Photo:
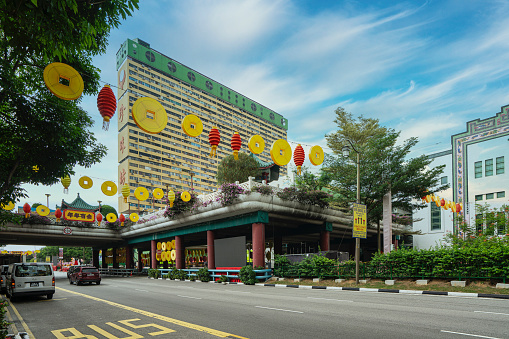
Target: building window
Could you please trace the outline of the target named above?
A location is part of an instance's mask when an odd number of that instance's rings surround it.
[[[497,198],[504,198],[505,196],[505,191],[501,191],[503,192],[497,192]]]
[[[504,158],[503,156],[501,157],[497,157],[496,160],[496,174],[504,174]]]
[[[433,231],[440,230],[441,228],[441,211],[440,207],[437,207],[435,203],[431,203],[431,230]]]
[[[479,161],[474,163],[475,169],[475,178],[481,178],[482,176],[482,161]]]
[[[485,176],[492,176],[493,174],[493,159],[489,159],[485,160]]]
[[[486,194],[486,200],[489,200],[494,199],[494,193],[488,193],[490,194]]]
[[[478,201],[483,200],[483,195],[476,195],[475,197],[475,201]]]
[[[442,185],[446,185],[448,183],[447,178],[447,176],[443,176],[445,177],[441,177],[441,183]]]

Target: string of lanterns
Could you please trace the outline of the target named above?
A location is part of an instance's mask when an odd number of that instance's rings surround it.
[[[421,198],[422,201],[427,203],[434,202],[435,202],[436,206],[442,208],[446,210],[450,209],[452,212],[457,213],[461,213],[461,212],[463,208],[463,204],[461,203],[456,203],[453,201],[445,200],[444,198],[440,198],[440,197],[433,194],[429,194]]]

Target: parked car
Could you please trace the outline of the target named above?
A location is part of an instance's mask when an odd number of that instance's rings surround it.
[[[0,268],[0,293],[5,293],[6,289],[7,273],[9,265],[1,265]]]
[[[47,263],[14,263],[9,265],[6,284],[6,295],[12,300],[17,297],[20,296],[46,295],[48,299],[52,299],[55,292],[55,278],[53,269],[51,264]]]
[[[76,266],[72,272],[69,276],[69,283],[71,284],[75,283],[79,285],[86,282],[90,284],[94,281],[98,286],[101,281],[101,276],[99,271],[96,267],[86,266]]]
[[[71,273],[77,268],[81,266],[78,265],[74,266],[69,266],[69,267],[67,271],[67,277],[69,280]]]

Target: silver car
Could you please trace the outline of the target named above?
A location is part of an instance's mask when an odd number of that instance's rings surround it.
[[[55,279],[53,269],[50,263],[14,263],[9,266],[7,276],[6,295],[12,300],[17,297],[20,296],[46,295],[48,299],[52,299],[53,295],[55,292]]]

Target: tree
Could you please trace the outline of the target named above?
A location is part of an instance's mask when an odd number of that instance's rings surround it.
[[[101,205],[100,212],[105,218],[109,213],[113,213],[118,219],[118,214],[115,208],[109,205]]]
[[[101,1],[69,0],[22,0],[16,1],[0,0],[0,203],[7,203],[27,196],[20,186],[24,183],[52,185],[66,174],[74,174],[73,167],[77,165],[88,167],[97,162],[106,155],[106,147],[98,142],[89,130],[93,125],[93,120],[79,105],[80,99],[72,101],[61,100],[49,92],[44,83],[42,73],[47,64],[56,61],[68,64],[77,70],[84,79],[84,95],[96,94],[99,89],[99,70],[92,65],[90,57],[105,52],[109,30],[119,26],[121,18],[125,18],[138,8],[138,0]]]
[[[249,176],[255,177],[258,173],[258,164],[254,158],[244,153],[238,153],[238,160],[235,160],[233,155],[230,155],[222,159],[218,166],[218,169],[216,178],[219,185],[226,183],[233,183],[237,181],[242,182],[247,181]]]
[[[84,259],[87,264],[92,258],[92,247],[63,247],[63,262],[67,262],[71,260],[71,258],[80,259]],[[50,257],[59,255],[59,246],[47,246],[40,249],[40,253],[36,254],[38,258],[44,258],[49,255]]]
[[[327,171],[320,170],[318,174],[314,174],[309,171],[306,167],[302,167],[301,171],[302,171],[300,175],[298,175],[296,170],[294,170],[295,176],[295,181],[297,188],[302,189],[309,191],[319,191],[328,186],[332,179],[330,173]]]
[[[365,119],[360,117],[358,122],[353,121],[353,116],[342,109],[337,109],[338,119],[334,122],[338,123],[339,130],[326,137],[329,146],[336,155],[326,155],[323,170],[329,173],[332,178],[330,186],[332,192],[339,193],[334,197],[340,205],[347,206],[356,200],[357,187],[356,182],[357,174],[355,150],[351,152],[349,158],[337,155],[341,153],[341,148],[347,143],[347,139],[352,141],[356,150],[360,152],[360,179],[361,203],[366,205],[368,221],[372,223],[379,223],[383,216],[383,196],[390,190],[392,194],[392,206],[410,212],[416,209],[426,207],[420,202],[423,195],[447,189],[449,185],[439,185],[444,166],[439,166],[429,170],[428,166],[433,161],[424,155],[416,158],[406,159],[411,149],[418,143],[417,137],[406,140],[400,145],[396,145],[400,133],[388,128],[380,127],[377,119]]]

